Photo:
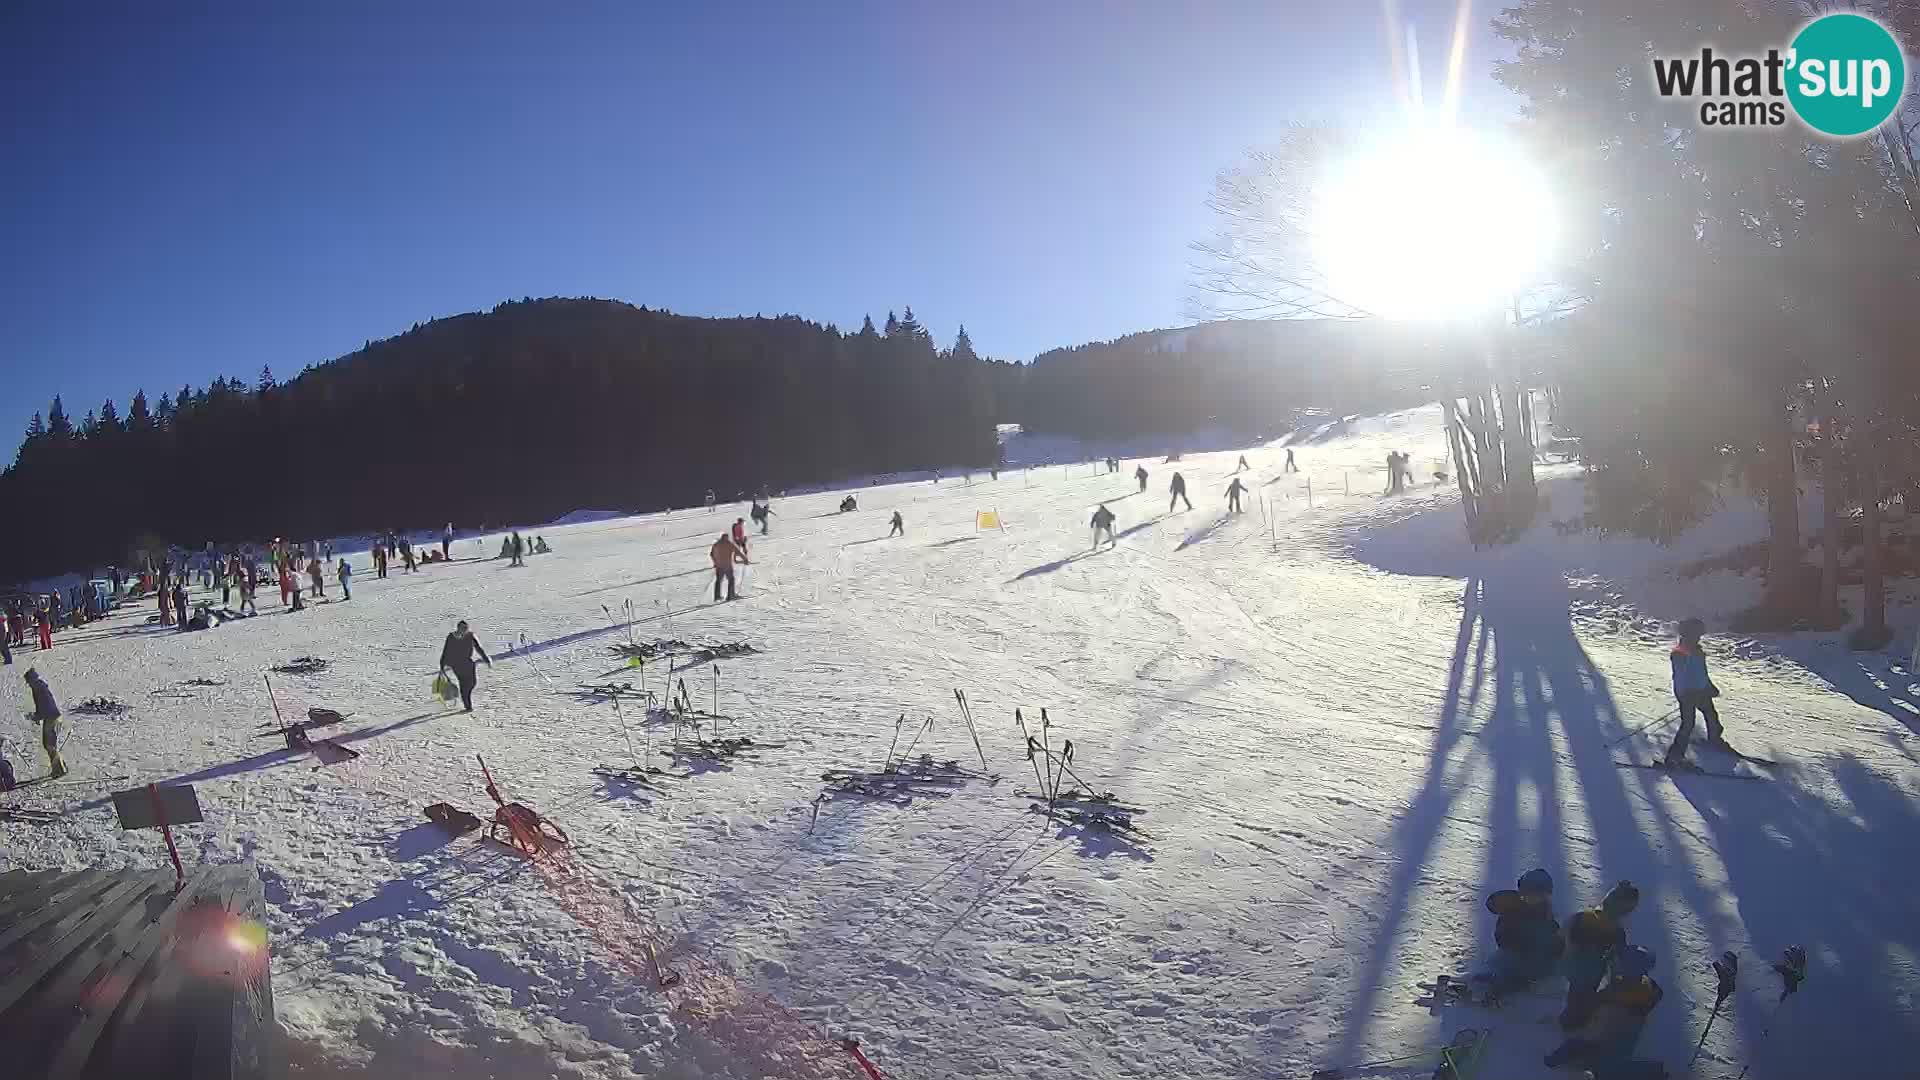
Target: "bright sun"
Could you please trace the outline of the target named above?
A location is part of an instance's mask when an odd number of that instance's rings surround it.
[[[1323,178],[1315,194],[1313,229],[1316,254],[1334,298],[1379,316],[1405,318],[1462,318],[1498,308],[1540,268],[1552,244],[1555,220],[1552,205],[1538,172],[1516,151],[1456,128],[1424,128],[1342,161]]]

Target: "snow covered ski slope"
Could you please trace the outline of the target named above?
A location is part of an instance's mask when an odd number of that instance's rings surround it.
[[[1439,1046],[1465,1027],[1489,1032],[1481,1077],[1545,1077],[1553,1000],[1426,1010],[1418,984],[1471,969],[1493,949],[1483,897],[1534,865],[1552,872],[1561,921],[1626,876],[1643,892],[1628,935],[1654,951],[1666,995],[1640,1046],[1679,1072],[1714,998],[1710,957],[1741,954],[1744,982],[1712,1030],[1694,1076],[1731,1077],[1758,1051],[1751,1078],[1916,1075],[1920,724],[1854,702],[1767,643],[1708,638],[1730,741],[1778,764],[1754,783],[1618,767],[1657,754],[1672,731],[1665,642],[1646,618],[1678,618],[1709,598],[1658,573],[1649,554],[1560,539],[1544,526],[1510,549],[1473,553],[1448,488],[1429,475],[1443,448],[1435,410],[1415,410],[1294,439],[1301,474],[1283,474],[1279,445],[1251,449],[1248,512],[1224,514],[1235,451],[1147,461],[1149,487],[1090,465],[858,490],[859,511],[835,513],[842,491],[776,501],[771,536],[753,536],[739,602],[713,604],[707,548],[745,506],[589,522],[545,531],[554,552],[509,569],[494,538],[456,542],[457,563],[375,580],[362,554],[353,598],[201,632],[176,636],[126,612],[27,654],[66,703],[108,696],[133,707],[121,716],[73,716],[66,757],[75,775],[196,783],[208,823],[181,830],[184,858],[256,861],[273,907],[274,991],[294,1075],[324,1077],[863,1077],[845,1036],[887,1077],[1293,1077]],[[661,755],[675,729],[579,685],[640,681],[613,651],[631,638],[756,646],[712,664],[676,671],[695,707],[731,717],[701,733],[755,739],[755,749],[724,761]],[[54,823],[0,822],[9,867],[163,862],[157,836],[116,830],[104,784],[30,787],[11,802],[62,813]],[[1073,773],[1139,808],[1139,837],[1047,822],[1017,793],[1039,785],[1014,715],[1057,752],[1071,738]],[[440,800],[489,818],[476,753],[514,799],[563,826],[573,848],[536,865],[474,835],[451,839],[421,813]],[[272,677],[281,710],[348,713],[325,731],[360,757],[331,766],[282,747],[260,672],[304,654],[328,659],[323,672]],[[918,735],[913,751],[1001,777],[903,785],[899,795],[822,794],[828,770],[872,770]],[[443,635],[466,618],[490,653],[471,716],[444,709],[428,692]],[[1777,1017],[1766,964],[1792,943],[1808,948],[1809,981]],[[25,775],[38,775],[18,677],[0,724]],[[1411,451],[1419,487],[1381,498],[1388,449]],[[1092,554],[1088,516],[1102,499],[1118,514],[1118,546]],[[1195,509],[1167,513],[1167,480],[1184,472]],[[593,770],[638,763],[675,774],[649,782]],[[970,700],[987,769],[955,704],[956,687]],[[1572,513],[1579,494],[1561,477],[1553,517]],[[1427,1076],[1429,1062],[1357,1075]],[[997,510],[1005,531],[974,528],[981,510]],[[1701,752],[1703,766],[1760,769]]]

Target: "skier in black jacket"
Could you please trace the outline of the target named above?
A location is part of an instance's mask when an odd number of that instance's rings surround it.
[[[1117,546],[1117,541],[1114,536],[1115,515],[1109,507],[1102,502],[1093,514],[1090,523],[1093,534],[1093,549],[1097,551],[1103,531],[1110,546]]]
[[[474,654],[491,666],[491,661],[463,619],[446,638],[440,658],[439,666],[442,675],[451,670],[458,682],[465,712],[473,712],[471,694],[478,680]]]
[[[1173,512],[1177,503],[1185,500],[1188,510],[1194,509],[1186,493],[1186,485],[1183,475],[1176,471],[1172,476],[1170,484],[1171,496],[1169,506],[1169,513]]]

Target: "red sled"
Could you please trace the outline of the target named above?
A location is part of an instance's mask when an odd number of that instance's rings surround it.
[[[485,779],[485,789],[498,805],[488,832],[488,838],[508,845],[529,859],[536,859],[552,850],[570,845],[570,838],[559,826],[523,804],[505,802],[482,758],[476,755]],[[504,828],[508,839],[502,840],[500,833]]]

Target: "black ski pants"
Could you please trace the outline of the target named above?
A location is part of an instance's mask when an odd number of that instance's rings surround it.
[[[472,693],[477,683],[477,669],[471,662],[463,665],[456,665],[452,669],[457,681],[463,704],[464,711],[472,712]]]
[[[725,599],[730,601],[736,599],[735,584],[735,577],[733,568],[729,567],[725,569],[715,568],[714,597],[715,602],[722,601],[721,588],[723,581],[726,587],[726,594]]]
[[[1679,697],[1677,701],[1681,719],[1679,728],[1666,754],[1667,760],[1676,760],[1685,755],[1696,727],[1696,711],[1705,717],[1709,742],[1717,743],[1723,740],[1723,729],[1711,697],[1705,693],[1695,693]]]

